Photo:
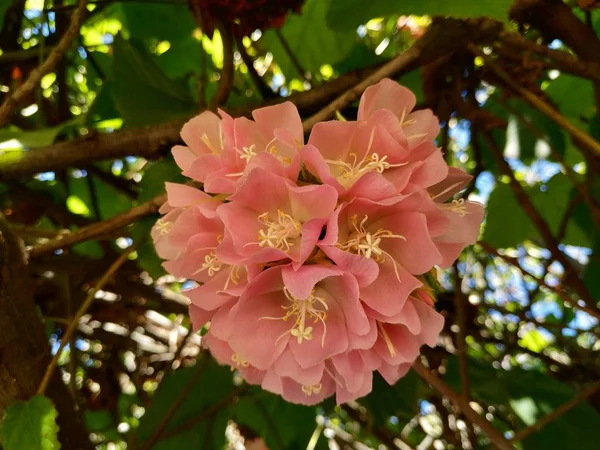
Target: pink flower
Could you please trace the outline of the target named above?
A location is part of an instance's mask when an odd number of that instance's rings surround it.
[[[434,241],[435,237],[442,234],[447,226],[448,220],[425,193],[416,193],[406,197],[397,196],[394,201],[380,202],[358,199],[342,204],[328,222],[326,235],[318,246],[341,268],[355,274],[361,286],[361,298],[368,306],[384,315],[393,315],[398,313],[402,308],[406,299],[412,291],[421,286],[421,282],[415,277],[428,271],[444,260]]]
[[[359,120],[355,122],[344,122],[332,121],[316,124],[312,130],[308,145],[302,151],[304,161],[308,170],[324,183],[334,186],[343,198],[359,197],[380,200],[391,197],[398,193],[410,192],[429,187],[443,180],[449,171],[439,149],[434,145],[433,140],[439,131],[437,119],[428,111],[410,112],[415,104],[414,94],[390,80],[384,80],[364,92],[359,108]]]
[[[364,336],[370,332],[370,324],[360,303],[358,284],[353,276],[334,266],[316,264],[301,267],[295,271],[292,266],[277,266],[266,270],[251,280],[229,318],[237,324],[229,341],[232,348],[257,368],[267,370],[286,352],[298,363],[298,378],[302,370],[315,366],[332,356],[352,349],[354,336]]]
[[[230,197],[230,202],[219,207],[217,212],[226,229],[225,238],[219,252],[231,261],[242,263],[261,263],[291,259],[297,268],[312,254],[323,227],[334,210],[337,202],[337,193],[332,187],[321,185],[297,186],[284,178],[258,167],[251,170],[242,180],[236,193]]]
[[[290,402],[313,405],[334,394],[338,403],[352,401],[371,392],[374,371],[378,371],[391,385],[406,374],[423,345],[435,346],[445,320],[434,308],[434,294],[423,276],[437,267],[449,267],[465,247],[476,242],[484,211],[481,205],[454,197],[471,179],[461,170],[448,167],[433,140],[438,132],[437,120],[430,111],[414,111],[415,95],[388,79],[366,90],[361,99],[357,122],[323,122],[314,126],[307,146],[303,146],[303,128],[296,108],[290,103],[255,110],[251,119],[204,113],[187,123],[181,133],[188,147],[178,146],[172,152],[184,174],[204,184],[202,191],[186,185],[167,183],[168,202],[161,208],[162,218],[151,231],[157,252],[170,274],[195,281],[197,286],[185,292],[190,300],[190,315],[195,331],[210,322],[202,341],[219,363],[228,365],[249,383],[278,394]]]
[[[233,119],[223,111],[219,111],[222,119],[211,112],[205,112],[192,119],[184,125],[181,135],[188,147],[176,146],[173,150],[173,156],[185,175],[204,184],[205,192],[232,194],[236,189],[236,182],[245,172],[248,167],[263,166],[295,181],[300,167],[299,149],[303,143],[303,133],[301,119],[295,106],[290,101],[277,105],[258,109],[253,112],[254,121],[244,118]]]

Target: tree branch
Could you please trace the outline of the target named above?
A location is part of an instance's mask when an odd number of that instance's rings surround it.
[[[522,429],[516,432],[512,440],[514,442],[522,441],[529,437],[532,434],[540,430],[551,422],[556,420],[569,411],[587,399],[600,390],[600,382],[596,382],[591,386],[569,401],[561,405],[550,413],[543,417],[531,426]]]
[[[42,395],[44,394],[60,358],[63,349],[70,341],[78,327],[80,319],[86,312],[95,298],[95,294],[102,289],[114,274],[125,262],[130,254],[137,248],[138,244],[133,244],[122,253],[101,277],[87,296],[72,319],[67,329],[62,336],[61,343],[58,349],[54,354],[52,359],[48,365],[38,388],[37,393]]]
[[[309,130],[317,123],[331,118],[335,113],[358,99],[365,89],[384,78],[396,75],[403,71],[408,71],[422,65],[427,64],[463,48],[470,39],[482,43],[492,40],[501,29],[501,25],[495,21],[485,20],[477,20],[461,21],[450,19],[442,19],[433,23],[423,37],[419,39],[407,50],[350,89],[337,98],[320,111],[307,119],[304,123],[304,130]]]
[[[412,366],[415,371],[422,379],[447,398],[462,412],[465,417],[484,432],[499,450],[515,450],[509,441],[505,439],[501,432],[495,429],[487,420],[472,409],[468,400],[451,389],[447,384],[434,374],[431,370],[424,366],[420,359],[417,359]]]
[[[503,174],[509,176],[509,184],[517,200],[527,215],[528,215],[542,237],[545,244],[552,254],[555,259],[563,266],[567,280],[571,283],[574,289],[585,302],[588,305],[596,305],[585,285],[576,272],[568,258],[559,248],[559,243],[554,236],[548,224],[539,213],[533,204],[520,183],[516,178],[514,173],[504,158],[500,149],[499,149],[490,133],[486,131],[483,136],[495,159],[499,167]]]
[[[217,27],[220,33],[223,45],[223,66],[221,71],[216,93],[210,103],[210,109],[213,110],[226,103],[232,89],[234,78],[234,63],[233,56],[234,50],[233,35],[231,27],[229,25],[218,22]]]
[[[35,258],[46,253],[66,248],[78,243],[96,238],[101,235],[120,229],[146,216],[156,213],[160,207],[166,200],[166,193],[151,200],[141,204],[125,212],[106,220],[97,222],[73,232],[60,235],[56,238],[29,248],[29,254],[30,258]]]
[[[0,108],[0,126],[5,125],[15,108],[19,106],[22,100],[26,97],[38,87],[43,77],[54,69],[77,36],[87,10],[87,0],[81,0],[71,18],[71,22],[68,28],[57,45],[53,48],[48,57],[39,67],[32,71],[27,80],[7,98]]]
[[[531,92],[518,84],[502,68],[475,45],[469,43],[468,48],[475,56],[481,57],[484,61],[486,66],[490,68],[506,86],[517,94],[531,106],[549,118],[559,126],[569,133],[573,138],[578,141],[590,152],[600,157],[600,143],[573,124],[563,116],[558,111]]]
[[[582,60],[571,54],[564,51],[552,49],[546,46],[527,39],[516,33],[504,31],[499,34],[499,41],[504,45],[518,49],[527,52],[532,52],[552,61],[560,71],[569,73],[596,81],[600,81],[600,63]]]
[[[180,142],[180,131],[187,118],[174,120],[160,125],[118,131],[110,134],[94,134],[44,147],[37,148],[33,151],[20,153],[18,158],[8,160],[0,157],[0,182],[49,171],[54,171],[70,167],[85,167],[91,163],[104,160],[119,159],[128,156],[139,156],[148,159],[157,158],[171,146]],[[298,93],[286,98],[281,97],[258,105],[254,104],[227,110],[232,116],[248,116],[256,107],[272,105],[290,100],[302,111],[309,112],[353,86],[374,70],[374,67],[351,72],[328,83],[305,92]]]
[[[0,417],[8,405],[19,400],[25,400],[36,394],[36,390],[50,359],[50,350],[45,332],[35,307],[33,289],[34,283],[26,263],[25,255],[17,238],[11,231],[4,217],[0,214],[0,386]],[[89,450],[93,449],[81,415],[76,409],[73,399],[60,376],[56,374],[48,380],[51,385],[50,395],[59,413],[57,420],[59,427],[59,438],[64,448]]]
[[[501,254],[494,248],[481,240],[477,243],[488,253],[504,260],[504,261],[520,270],[523,274],[530,277],[539,285],[543,286],[556,294],[566,303],[572,307],[585,312],[600,321],[600,311],[594,308],[580,305],[578,302],[571,298],[569,294],[558,286],[553,286],[546,283],[545,280],[535,275],[521,266],[517,259]]]

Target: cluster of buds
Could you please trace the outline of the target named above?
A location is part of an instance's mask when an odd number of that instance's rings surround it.
[[[168,200],[152,233],[158,255],[167,260],[163,266],[173,275],[195,281],[199,285],[185,292],[191,301],[190,314],[195,330],[209,324],[202,341],[218,362],[232,366],[249,384],[257,384],[295,403],[314,404],[334,394],[338,403],[354,400],[371,392],[374,370],[392,385],[409,370],[424,344],[435,346],[444,319],[434,308],[434,299],[424,277],[436,267],[450,267],[465,246],[475,243],[484,214],[482,205],[453,197],[471,180],[465,172],[448,166],[435,142],[440,124],[430,110],[414,111],[415,96],[407,89],[388,79],[367,89],[360,100],[357,121],[331,121],[315,124],[305,145],[301,119],[295,106],[289,102],[253,111],[253,120],[205,112],[186,123],[181,133],[186,146],[176,146],[172,153],[184,175],[202,184],[202,190],[186,185],[167,183]]]

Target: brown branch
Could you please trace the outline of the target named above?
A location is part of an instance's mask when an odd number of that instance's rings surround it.
[[[521,266],[517,259],[502,254],[497,250],[488,244],[480,240],[478,244],[488,253],[504,260],[504,261],[520,270],[523,274],[530,277],[539,285],[543,286],[556,294],[566,303],[572,307],[585,312],[591,316],[594,317],[600,321],[600,311],[590,307],[580,305],[577,301],[571,298],[569,294],[558,286],[554,286],[547,284],[543,278],[538,277],[526,269]]]
[[[466,300],[461,288],[461,279],[457,261],[453,266],[454,290],[454,300],[456,311],[456,323],[458,330],[456,337],[462,390],[461,394],[469,401],[471,396],[470,392],[470,384],[468,372],[467,356],[466,333]]]
[[[424,366],[420,359],[417,359],[412,366],[415,371],[422,379],[447,398],[458,408],[467,419],[482,430],[499,450],[514,450],[513,446],[509,441],[505,439],[501,432],[495,429],[487,420],[472,409],[467,399],[454,391],[442,380],[437,376],[428,368]]]
[[[600,81],[600,63],[596,62],[585,61],[571,54],[564,51],[552,49],[543,44],[539,44],[531,40],[525,39],[522,35],[504,30],[499,36],[499,41],[504,45],[527,52],[532,52],[545,58],[552,60],[552,65],[561,71],[573,74],[582,77],[591,79],[596,81]]]
[[[516,432],[512,440],[514,442],[522,441],[529,437],[532,434],[540,430],[553,421],[558,419],[563,415],[578,405],[586,400],[594,394],[600,391],[600,382],[596,382],[591,386],[572,399],[558,407],[550,413],[543,417],[531,426],[522,429]]]
[[[482,58],[486,66],[490,68],[502,82],[535,109],[545,115],[562,128],[590,152],[600,157],[600,143],[576,126],[563,116],[554,108],[534,94],[521,86],[506,72],[494,61],[475,45],[469,43],[468,48],[474,55]]]
[[[124,227],[146,216],[156,213],[160,207],[166,200],[166,193],[155,198],[107,220],[97,222],[68,234],[61,234],[58,238],[33,246],[29,250],[29,254],[30,258],[38,257],[43,254],[62,249],[67,248],[75,244],[89,240]]]
[[[50,360],[50,350],[47,337],[34,302],[33,286],[35,285],[18,238],[10,231],[9,225],[0,213],[0,386],[0,417],[8,405],[16,401],[25,400],[35,395],[39,383]],[[58,412],[59,438],[64,448],[89,450],[93,449],[81,414],[77,410],[72,397],[59,376],[56,374],[49,380],[51,387],[47,395],[53,400]]]
[[[502,173],[509,177],[509,185],[524,212],[528,215],[543,239],[545,244],[552,254],[555,260],[563,266],[566,277],[580,297],[589,305],[594,305],[595,303],[585,285],[576,272],[566,255],[560,250],[559,245],[549,226],[537,210],[528,196],[523,187],[516,178],[514,173],[504,158],[500,149],[499,149],[490,133],[487,131],[482,134]]]
[[[87,0],[81,0],[78,6],[72,16],[70,24],[68,28],[57,45],[53,48],[48,57],[40,66],[31,72],[27,80],[6,99],[0,108],[0,126],[5,125],[15,108],[19,106],[23,100],[25,98],[38,87],[43,77],[55,68],[78,35],[85,15],[87,10]]]
[[[114,274],[125,262],[130,254],[136,249],[138,244],[136,243],[131,246],[124,251],[102,276],[89,293],[79,308],[62,337],[60,346],[53,356],[47,368],[38,388],[37,393],[41,395],[44,394],[60,358],[63,349],[70,341],[78,327],[80,319],[86,312],[94,300],[96,294],[110,279]]]
[[[501,25],[495,21],[481,20],[459,21],[451,19],[440,19],[432,24],[423,37],[419,39],[407,50],[358,83],[358,84],[341,95],[321,110],[303,122],[305,131],[309,130],[317,123],[331,118],[336,112],[341,110],[359,98],[365,89],[387,77],[394,76],[401,72],[411,70],[419,66],[430,63],[442,57],[446,57],[456,51],[463,48],[470,39],[483,43],[493,39],[501,29]]]
[[[0,158],[0,182],[49,171],[54,171],[71,167],[85,167],[94,162],[105,160],[119,159],[128,156],[139,156],[148,159],[155,159],[167,151],[171,146],[180,142],[180,130],[187,119],[180,119],[153,126],[123,130],[108,134],[94,134],[44,147],[20,154],[20,158],[9,161]],[[285,98],[281,97],[274,100],[227,110],[232,116],[247,116],[257,107],[272,105],[286,101],[292,101],[300,111],[312,111],[357,83],[374,70],[374,68],[367,68],[348,73],[328,83],[305,92],[297,93]]]
[[[223,45],[223,66],[221,70],[216,94],[211,100],[209,109],[213,110],[226,103],[233,86],[234,76],[234,52],[233,33],[230,25],[221,23],[217,23],[217,27],[220,33]]]
[[[578,182],[576,173],[565,161],[560,153],[549,139],[527,118],[519,111],[509,105],[500,96],[498,99],[500,105],[506,109],[509,113],[513,115],[530,130],[535,137],[545,142],[550,148],[553,158],[557,160],[565,170],[565,173],[575,188],[587,204],[593,219],[597,227],[600,228],[600,206],[595,199],[590,193],[587,185]]]
[[[531,0],[516,0],[512,6],[510,13],[512,17],[524,23],[529,23],[542,32],[545,39],[549,41],[557,38],[569,47],[582,59],[588,61],[600,62],[600,42],[593,29],[580,20],[573,12],[570,6],[561,1]],[[596,107],[600,107],[600,82],[593,81]]]

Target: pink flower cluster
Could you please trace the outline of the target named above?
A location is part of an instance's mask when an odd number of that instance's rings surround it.
[[[404,375],[418,356],[421,345],[435,346],[444,318],[434,310],[432,292],[423,277],[436,266],[449,267],[465,246],[475,243],[484,212],[480,204],[451,198],[471,179],[464,171],[448,167],[434,141],[440,128],[432,111],[414,111],[415,97],[409,90],[388,79],[366,90],[361,99],[357,121],[329,121],[316,124],[306,145],[301,120],[296,107],[290,102],[253,111],[253,120],[205,112],[185,124],[181,135],[187,146],[176,146],[172,153],[183,174],[203,185],[203,191],[187,185],[167,183],[168,200],[152,233],[158,255],[167,260],[163,266],[173,275],[196,281],[199,286],[187,291],[193,325],[197,329],[211,322],[203,341],[220,363],[232,366],[248,383],[258,384],[294,403],[314,404],[335,393],[338,403],[354,400],[371,392],[373,372],[377,370],[391,385]]]

